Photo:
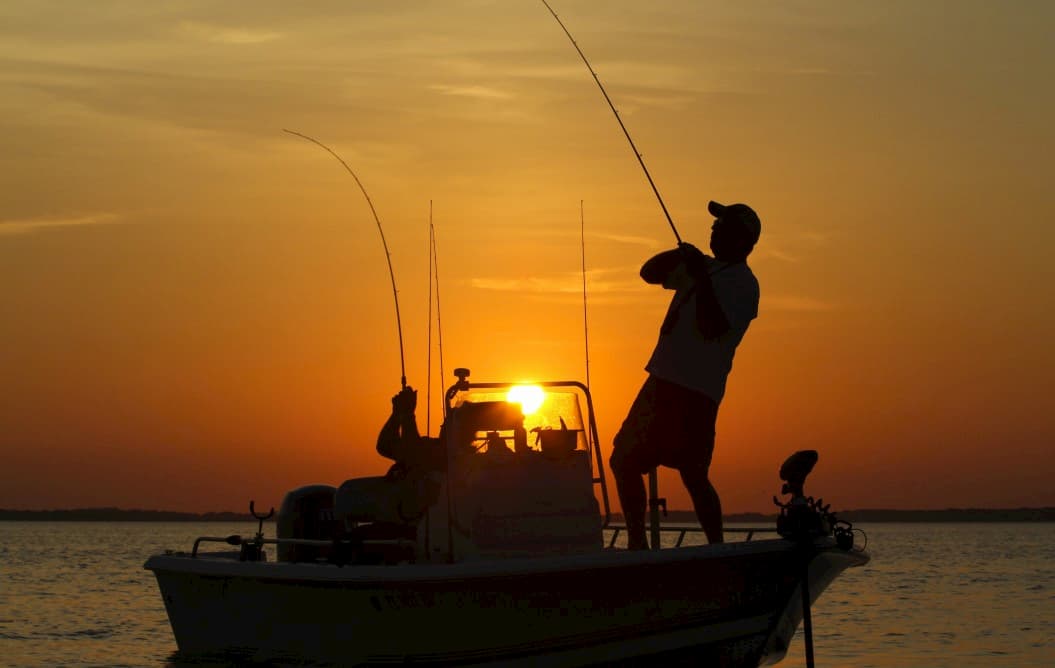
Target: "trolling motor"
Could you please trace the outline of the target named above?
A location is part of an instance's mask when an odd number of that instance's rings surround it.
[[[773,502],[782,509],[777,519],[777,531],[782,537],[800,542],[809,550],[810,542],[816,537],[834,535],[837,545],[848,552],[853,546],[853,532],[851,523],[835,519],[835,514],[830,512],[830,504],[825,505],[822,500],[806,496],[804,490],[805,480],[819,459],[816,450],[802,450],[794,453],[786,459],[780,469],[779,474],[784,483],[781,490],[781,494],[789,494],[792,498],[784,504],[774,495]],[[810,557],[803,562],[800,597],[802,603],[805,655],[807,668],[814,668],[814,660],[809,569]]]
[[[815,499],[811,496],[806,496],[804,490],[805,480],[819,459],[816,450],[805,450],[796,452],[787,458],[778,472],[784,482],[781,493],[792,496],[788,502],[782,502],[774,495],[773,503],[782,509],[777,519],[777,531],[783,537],[794,540],[808,539],[819,536],[834,535],[837,543],[842,549],[849,550],[853,548],[853,533],[852,526],[849,522],[837,519],[835,514],[830,511],[830,504],[825,505],[823,499]]]
[[[790,501],[783,503],[773,496],[773,502],[782,509],[777,519],[777,531],[781,536],[791,539],[805,539],[829,533],[829,529],[821,512],[814,506],[812,497],[805,497],[804,482],[818,460],[818,453],[814,450],[803,450],[795,453],[786,459],[780,469],[779,474],[784,483],[780,494],[791,495]]]

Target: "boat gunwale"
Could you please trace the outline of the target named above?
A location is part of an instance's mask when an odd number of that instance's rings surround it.
[[[400,583],[473,579],[478,580],[561,573],[571,571],[591,571],[671,564],[687,561],[707,561],[771,553],[793,553],[806,547],[818,553],[842,554],[857,562],[851,566],[862,565],[869,560],[868,552],[840,549],[830,537],[821,537],[807,544],[781,539],[768,539],[711,545],[676,547],[645,551],[630,551],[619,549],[607,549],[594,552],[565,555],[467,560],[455,563],[405,563],[386,565],[339,565],[328,563],[255,562],[238,561],[230,556],[210,557],[210,553],[201,553],[196,558],[187,553],[162,554],[151,556],[144,565],[145,569],[158,573],[166,572],[218,577],[232,577],[300,583],[314,582],[340,582],[372,584]]]

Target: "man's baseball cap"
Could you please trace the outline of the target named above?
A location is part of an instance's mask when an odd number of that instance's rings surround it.
[[[756,243],[759,238],[761,230],[761,222],[755,211],[746,204],[739,203],[728,205],[724,205],[711,200],[708,205],[708,211],[717,218],[740,223]]]

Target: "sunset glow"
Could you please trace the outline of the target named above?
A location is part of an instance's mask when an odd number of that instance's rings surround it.
[[[539,385],[518,385],[511,388],[507,395],[507,401],[520,404],[525,417],[532,415],[540,408],[545,398],[544,390]]]
[[[454,367],[471,367],[473,382],[586,380],[585,327],[588,323],[590,387],[603,462],[643,379],[671,294],[639,279],[641,263],[678,242],[621,129],[570,42],[540,2],[327,2],[15,2],[5,3],[0,24],[0,384],[0,508],[120,507],[207,511],[277,506],[292,487],[384,473],[390,464],[374,447],[402,379],[418,390],[419,429],[436,434]],[[781,461],[799,448],[820,451],[810,488],[838,508],[1055,507],[1055,423],[1051,403],[1055,364],[1055,221],[1050,158],[1055,152],[1055,2],[723,3],[695,0],[552,2],[601,78],[647,165],[682,240],[708,249],[708,200],[750,203],[762,218],[762,237],[748,261],[762,288],[759,314],[738,349],[718,419],[711,475],[726,511],[771,511]],[[387,249],[357,184],[329,154],[282,128],[309,134],[339,153],[360,178],[383,226]],[[676,471],[663,468],[659,484],[672,509],[692,507]],[[429,212],[434,220],[438,271],[429,263]],[[390,257],[398,293],[399,328],[387,263]],[[442,349],[437,332],[436,292],[442,295]],[[582,258],[589,311],[584,324]]]

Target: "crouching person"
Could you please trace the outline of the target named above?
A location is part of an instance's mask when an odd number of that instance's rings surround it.
[[[442,438],[421,437],[415,419],[417,391],[408,386],[392,397],[392,413],[380,430],[376,446],[379,454],[395,461],[385,476],[355,478],[344,482],[336,492],[335,511],[349,535],[378,539],[391,538],[413,538],[419,520],[437,499],[443,483],[446,459]],[[364,523],[369,524],[369,529],[359,530]]]

